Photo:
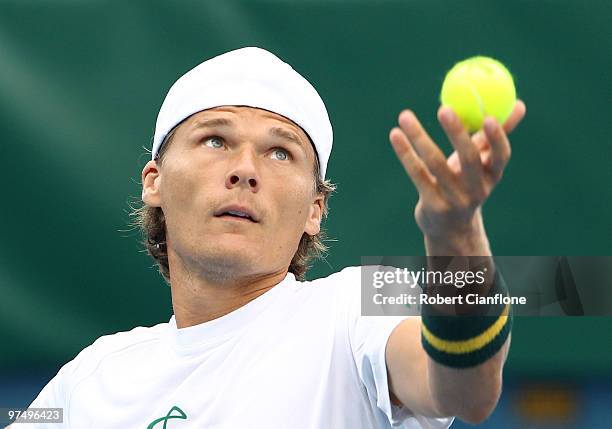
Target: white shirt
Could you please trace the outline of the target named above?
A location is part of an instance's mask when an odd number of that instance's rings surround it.
[[[121,428],[162,429],[166,419],[166,429],[201,428],[229,429],[322,428],[448,428],[453,419],[426,418],[390,404],[385,359],[385,346],[390,333],[404,317],[364,317],[360,315],[360,267],[350,267],[328,277],[308,282],[298,282],[290,272],[282,282],[242,307],[222,317],[191,327],[177,329],[174,316],[166,323],[101,337],[65,364],[29,407],[60,407],[64,409],[64,424],[19,424],[20,429],[32,428],[113,429]]]

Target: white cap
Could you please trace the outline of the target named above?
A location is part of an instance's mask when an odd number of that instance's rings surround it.
[[[205,61],[186,73],[173,84],[165,98],[158,115],[151,157],[155,158],[166,135],[179,123],[195,113],[211,108],[228,105],[256,107],[276,113],[289,119],[302,128],[313,142],[319,162],[321,178],[325,178],[327,164],[332,150],[333,132],[327,111],[323,101],[313,86],[290,66],[268,51],[255,47],[246,47],[225,53]]]

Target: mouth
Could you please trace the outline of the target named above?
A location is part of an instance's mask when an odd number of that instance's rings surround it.
[[[260,221],[258,219],[252,210],[248,208],[239,206],[229,206],[221,209],[216,212],[214,216],[222,219],[246,222],[258,223]]]

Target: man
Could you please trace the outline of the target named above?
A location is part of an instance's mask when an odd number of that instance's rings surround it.
[[[332,185],[324,180],[332,143],[332,130],[325,106],[314,88],[304,78],[270,52],[257,48],[243,48],[209,59],[180,78],[169,91],[158,116],[151,159],[142,170],[143,208],[138,211],[149,249],[171,289],[174,314],[168,323],[102,337],[63,367],[30,407],[58,407],[64,410],[63,425],[48,427],[94,428],[371,428],[375,427],[446,428],[454,416],[474,424],[483,421],[494,408],[501,392],[501,372],[509,344],[507,315],[501,315],[496,324],[482,328],[491,337],[473,349],[461,351],[461,362],[443,345],[457,343],[444,338],[444,328],[426,329],[425,318],[369,317],[360,316],[360,268],[351,266],[326,278],[309,282],[301,281],[311,255],[322,249],[319,233]],[[403,111],[390,135],[391,144],[421,194],[415,215],[424,236],[428,255],[491,255],[479,208],[501,176],[511,151],[506,135],[520,122],[526,109],[520,101],[503,129],[488,117],[484,129],[471,139],[449,108],[440,108],[439,118],[456,151],[447,161],[410,111]],[[469,337],[484,336],[474,330]]]

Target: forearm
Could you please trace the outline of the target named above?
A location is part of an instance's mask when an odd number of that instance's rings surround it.
[[[503,346],[495,355],[485,362],[475,367],[457,369],[442,365],[429,358],[427,366],[428,376],[428,383],[432,399],[439,414],[444,416],[453,415],[468,423],[477,424],[486,419],[495,408],[500,396],[502,388],[502,369],[510,346],[510,336]]]
[[[431,359],[422,346],[420,337],[421,329],[421,320],[416,318],[407,318],[393,331],[387,346],[386,352],[390,391],[397,400],[415,413],[431,417],[455,416],[470,423],[476,423],[485,419],[495,407],[501,388],[501,370],[509,345],[508,340],[501,351],[482,364],[471,368],[455,369],[438,363]]]
[[[485,362],[466,368],[455,368],[438,363],[428,356],[427,362],[428,382],[432,397],[440,414],[454,415],[469,423],[478,423],[485,419],[494,409],[501,393],[502,383],[502,370],[509,347],[509,336],[501,348]],[[479,292],[486,295],[494,278],[495,268],[489,244],[480,213],[477,213],[471,225],[459,233],[437,237],[425,236],[425,245],[428,256],[467,256],[471,258],[456,259],[456,264],[463,265],[452,269],[485,269],[489,275],[486,276],[488,281]],[[448,263],[448,258],[429,258],[429,270],[447,269],[443,265]],[[464,314],[470,314],[471,309],[463,307]]]

